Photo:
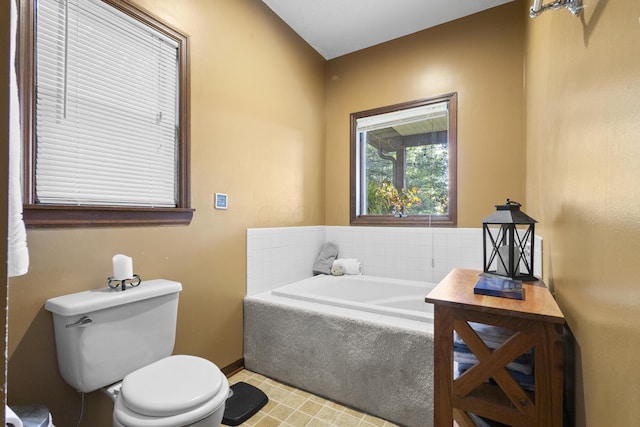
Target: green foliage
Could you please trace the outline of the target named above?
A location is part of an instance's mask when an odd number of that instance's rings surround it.
[[[389,182],[383,182],[382,186],[377,191],[383,198],[386,202],[388,206],[392,208],[396,212],[403,212],[415,206],[421,206],[421,200],[419,196],[420,190],[415,187],[406,190],[403,188],[399,190]]]
[[[446,214],[448,210],[448,154],[446,145],[434,144],[406,148],[406,186],[410,189],[414,188],[418,190],[415,195],[420,199],[420,203],[414,203],[411,209],[411,215],[433,215]],[[379,156],[377,151],[374,147],[367,145],[366,152],[367,205],[367,214],[372,215],[390,214],[390,207],[380,191],[384,184],[392,182],[393,170],[392,162]]]
[[[448,211],[448,152],[446,146],[438,144],[439,145],[432,145],[413,147],[407,149],[407,160],[406,181],[408,187],[416,187],[421,189],[422,206],[416,209],[415,214],[446,214]]]
[[[373,181],[369,181],[367,184],[367,215],[382,215],[390,213],[390,209],[389,205],[386,200],[383,193],[380,192],[380,186],[377,182]]]

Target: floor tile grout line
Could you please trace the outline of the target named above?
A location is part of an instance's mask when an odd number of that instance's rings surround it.
[[[357,426],[370,427],[392,427],[396,425],[361,411],[313,394],[279,382],[263,375],[243,370],[230,377],[230,384],[241,382],[246,382],[256,387],[270,390],[273,396],[275,389],[279,392],[277,398],[267,395],[274,406],[265,411],[264,409],[254,415],[254,421],[249,420],[241,425],[246,426],[256,426],[267,417],[281,424],[292,425],[287,421],[297,413],[310,418],[306,425],[315,421],[326,425],[337,426],[336,422],[344,415],[354,418],[358,422]],[[313,415],[300,410],[306,402],[312,402],[321,407]],[[291,411],[284,420],[270,413],[280,405]],[[292,395],[304,399],[296,409],[283,401]],[[335,417],[335,421],[331,423],[322,418],[315,416],[324,409],[331,412],[331,418]],[[367,422],[368,417],[379,422]],[[356,417],[353,413],[358,414]]]

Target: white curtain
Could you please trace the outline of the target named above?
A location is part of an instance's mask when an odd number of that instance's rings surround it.
[[[26,274],[29,266],[29,256],[26,238],[26,231],[22,215],[22,209],[23,203],[21,189],[21,140],[20,113],[15,63],[17,28],[17,12],[15,2],[11,0],[11,21],[10,74],[10,99],[9,110],[10,114],[9,131],[9,178],[8,215],[8,276],[12,277]]]

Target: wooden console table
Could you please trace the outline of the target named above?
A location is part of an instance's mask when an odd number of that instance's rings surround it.
[[[436,427],[451,427],[454,419],[462,427],[476,426],[468,412],[515,427],[562,427],[562,387],[563,373],[562,338],[564,317],[548,289],[542,281],[525,283],[525,301],[473,294],[473,288],[481,271],[454,268],[427,296],[424,301],[434,304],[434,329],[435,333],[434,366],[434,390],[435,400],[434,415]],[[535,360],[534,370],[535,392],[528,392],[522,389],[506,370],[505,366],[531,348],[534,348]],[[488,348],[467,322],[476,322],[514,330],[514,335],[500,347],[492,351]],[[454,380],[453,365],[453,339],[454,329],[480,362]]]

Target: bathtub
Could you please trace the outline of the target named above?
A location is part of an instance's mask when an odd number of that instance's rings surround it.
[[[336,276],[320,275],[272,290],[272,294],[277,296],[367,312],[429,323],[433,323],[433,305],[425,303],[424,299],[434,285],[429,283],[369,276]]]
[[[427,427],[433,426],[433,322],[432,305],[424,303],[424,297],[434,285],[428,283],[366,276],[316,276],[298,282],[244,298],[244,360],[245,368],[404,426]]]

